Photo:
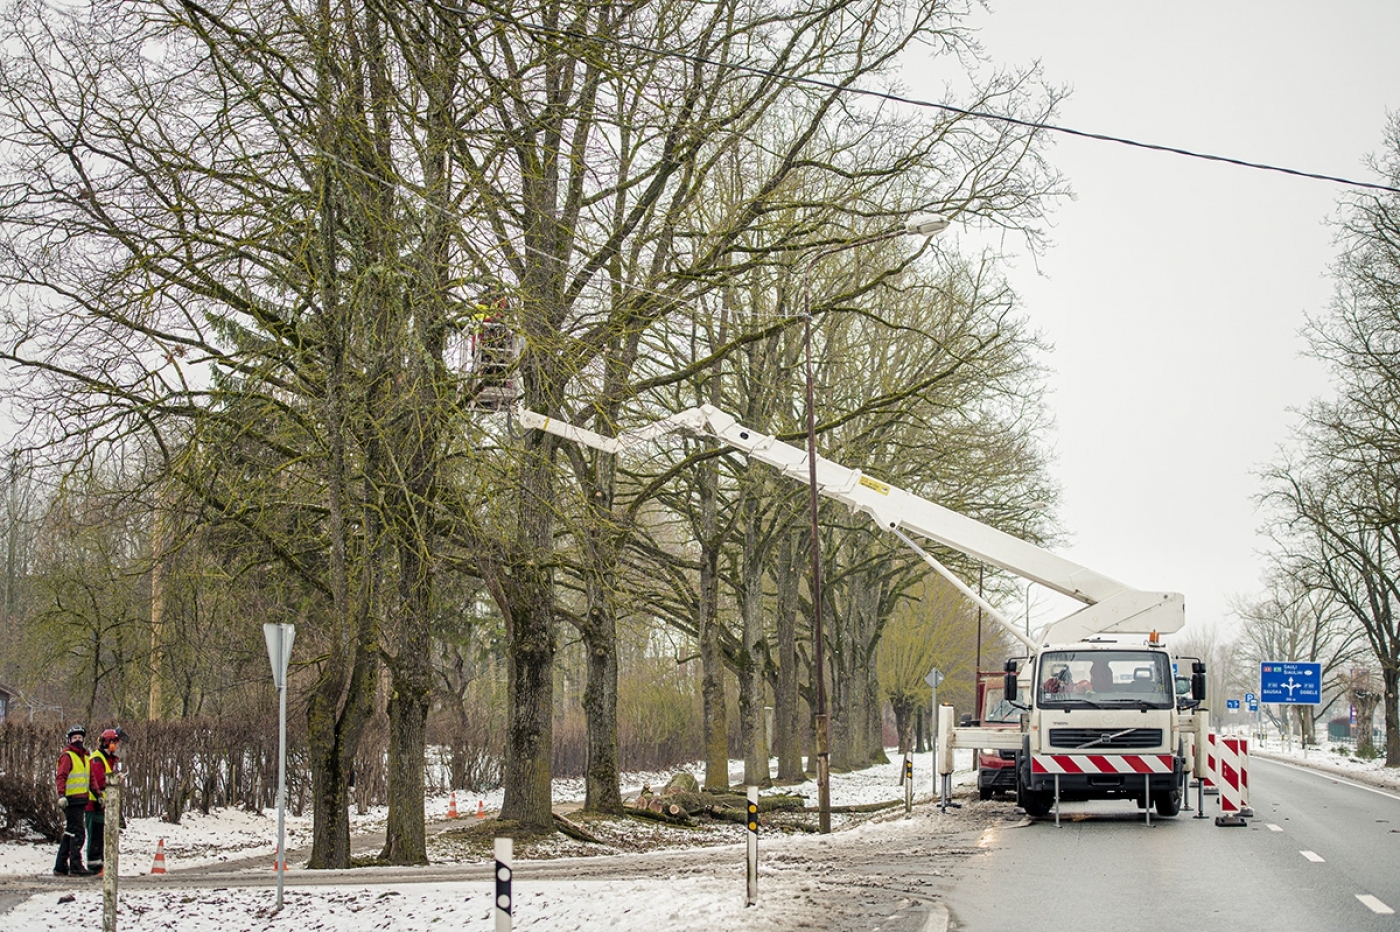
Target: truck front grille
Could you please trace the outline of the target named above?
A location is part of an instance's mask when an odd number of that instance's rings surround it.
[[[1064,728],[1050,728],[1048,734],[1050,747],[1073,749],[1088,746],[1092,749],[1156,748],[1163,744],[1162,729],[1142,728],[1130,729]]]

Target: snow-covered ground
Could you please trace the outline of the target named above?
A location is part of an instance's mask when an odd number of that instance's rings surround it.
[[[486,932],[495,928],[491,883],[459,881],[403,884],[374,884],[375,869],[365,870],[365,883],[351,886],[298,886],[295,860],[287,870],[283,911],[275,912],[273,861],[277,813],[252,814],[230,810],[209,815],[187,814],[178,827],[152,820],[133,820],[122,836],[122,876],[148,874],[158,840],[164,839],[167,868],[215,863],[267,853],[267,885],[194,891],[187,889],[122,891],[118,928],[135,932],[174,930],[181,932],[345,932],[363,930],[394,932],[448,928],[462,932]],[[813,893],[822,879],[792,865],[820,857],[820,849],[864,841],[892,847],[920,830],[918,822],[890,818],[871,820],[831,836],[761,836],[758,905],[746,909],[743,846],[735,844],[723,870],[697,864],[666,877],[619,880],[532,881],[529,860],[516,858],[514,928],[564,931],[612,929],[654,932],[773,932],[803,927],[826,928],[829,918]],[[97,881],[70,879],[0,915],[0,932],[62,932],[100,922],[101,894]],[[1376,761],[1363,761],[1328,750],[1285,747],[1277,738],[1254,746],[1253,751],[1400,791],[1400,774]],[[841,807],[903,798],[898,761],[862,771],[832,776],[832,805]],[[55,855],[53,845],[0,844],[0,876],[48,876]],[[927,801],[933,788],[932,754],[915,755],[915,797]],[[502,793],[456,796],[460,816],[471,818],[479,802],[489,812],[499,808]],[[624,793],[664,786],[669,774],[629,774],[625,779]],[[309,842],[309,818],[288,818],[289,847],[293,850]],[[583,798],[579,781],[555,782],[556,803]],[[353,817],[356,832],[371,832],[383,825],[383,811]],[[430,798],[426,814],[434,820],[445,817],[451,797]],[[970,757],[964,751],[954,783],[965,786],[973,780]],[[814,805],[817,787],[812,782],[780,791],[804,794]],[[733,762],[732,780],[741,779],[742,766]]]
[[[268,883],[264,888],[232,888],[198,892],[130,890],[121,893],[119,927],[123,930],[179,930],[183,932],[231,932],[283,929],[310,932],[345,930],[494,929],[493,886],[483,881],[374,885],[370,868],[364,886],[298,887],[296,859],[288,864],[283,911],[274,912],[276,811],[255,814],[227,809],[207,815],[187,813],[177,827],[154,819],[132,819],[122,834],[121,876],[149,874],[160,841],[167,870],[266,855]],[[662,879],[532,882],[528,861],[516,857],[514,927],[522,929],[581,930],[602,928],[660,930],[774,930],[823,925],[820,905],[807,896],[818,880],[803,872],[777,869],[784,849],[822,848],[849,834],[826,836],[761,835],[759,904],[746,909],[743,847],[736,845],[732,871],[687,871]],[[98,881],[70,879],[0,915],[0,932],[38,932],[88,926],[101,914],[102,897]],[[832,806],[848,806],[903,799],[899,760],[831,778]],[[48,876],[54,863],[54,845],[0,844],[0,876]],[[914,755],[915,799],[929,800],[934,786],[932,754]],[[500,808],[502,792],[480,795],[455,794],[459,814],[470,819],[480,804],[488,813]],[[310,818],[287,818],[288,847],[292,852],[310,842]],[[627,774],[623,794],[632,795],[646,783],[659,790],[670,774]],[[583,798],[582,782],[558,779],[553,787],[556,804]],[[356,834],[383,827],[383,810],[351,816]],[[859,834],[898,831],[895,821],[870,821],[850,830]],[[426,808],[430,821],[446,817],[451,797],[430,798]],[[961,752],[956,783],[973,781],[970,752]],[[812,782],[772,791],[803,794],[815,806],[816,784]],[[742,762],[731,762],[731,780],[742,780]]]

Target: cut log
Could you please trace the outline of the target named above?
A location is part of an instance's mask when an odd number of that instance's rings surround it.
[[[657,822],[678,827],[694,828],[694,821],[683,815],[675,816],[662,812],[654,812],[647,809],[626,810],[624,814],[628,817],[646,821]]]
[[[567,836],[583,842],[601,845],[606,844],[580,826],[570,821],[557,813],[553,813],[553,819],[557,829]]]

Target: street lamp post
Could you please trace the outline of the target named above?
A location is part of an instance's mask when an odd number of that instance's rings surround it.
[[[824,638],[822,622],[822,585],[818,515],[819,496],[818,491],[813,369],[811,345],[812,320],[810,274],[812,266],[823,256],[905,235],[933,236],[944,231],[950,222],[939,215],[913,219],[904,226],[865,238],[824,248],[813,255],[805,264],[803,276],[806,426],[811,530],[811,571],[814,653],[814,691],[816,703],[816,747],[819,806],[819,831],[824,834],[831,832],[829,749],[829,718],[827,713],[824,668]]]

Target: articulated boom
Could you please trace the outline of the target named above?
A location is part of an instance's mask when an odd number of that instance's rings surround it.
[[[1068,643],[1096,635],[1157,632],[1168,635],[1184,627],[1184,599],[1180,594],[1138,591],[1032,544],[884,482],[818,456],[816,466],[818,493],[870,516],[880,527],[897,535],[970,598],[982,604],[1015,637],[1033,651],[1037,646],[994,608],[980,598],[908,536],[906,531],[946,546],[1081,601],[1086,607],[1050,625],[1041,640]],[[516,411],[520,423],[606,452],[621,453],[675,431],[711,437],[805,484],[809,478],[807,451],[741,425],[732,416],[706,404],[612,438],[528,411]]]

